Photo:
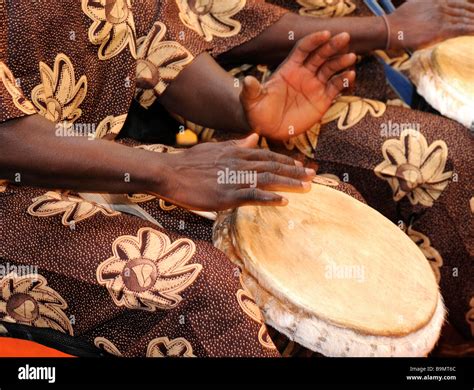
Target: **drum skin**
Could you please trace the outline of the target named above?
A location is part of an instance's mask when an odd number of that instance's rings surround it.
[[[408,75],[417,88],[417,92],[426,99],[428,103],[442,114],[460,123],[469,128],[474,128],[474,36],[463,36],[447,40],[435,46],[415,52],[412,57],[402,68]]]
[[[254,296],[267,322],[290,338],[315,351],[332,356],[422,356],[427,354],[437,340],[444,316],[444,308],[433,273],[427,260],[414,242],[395,225],[375,210],[338,190],[319,184],[313,184],[310,193],[284,193],[290,204],[286,207],[245,206],[220,216],[215,225],[215,244],[242,268],[244,283]],[[337,335],[343,344],[330,340]],[[404,346],[397,350],[397,343]]]

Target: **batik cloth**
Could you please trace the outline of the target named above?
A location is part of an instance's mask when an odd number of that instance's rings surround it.
[[[150,200],[150,212],[165,228],[85,200],[74,193],[27,188],[3,183],[0,189],[0,321],[48,329],[83,340],[111,354],[123,356],[243,356],[272,357],[280,356],[269,336],[255,302],[239,281],[239,270],[210,243],[211,222],[156,200]],[[0,123],[27,115],[39,114],[56,123],[56,136],[84,136],[114,139],[125,122],[133,98],[145,107],[150,106],[187,64],[203,51],[217,55],[254,37],[281,17],[286,11],[257,0],[236,0],[208,2],[179,0],[175,1],[90,0],[44,1],[13,0],[0,3]],[[144,200],[138,194],[130,199]]]
[[[359,191],[369,204],[395,223],[416,243],[429,262],[438,282],[448,310],[448,319],[438,350],[439,354],[449,356],[474,354],[474,272],[472,266],[474,258],[474,242],[473,221],[474,205],[472,136],[467,128],[438,114],[411,109],[400,100],[387,84],[380,58],[398,70],[410,58],[407,53],[389,53],[378,51],[372,55],[361,57],[357,64],[357,79],[355,88],[349,95],[339,96],[325,115],[321,124],[316,124],[307,132],[284,143],[274,143],[262,138],[259,145],[301,160],[308,166],[319,166],[319,173],[330,174],[334,179],[351,184]],[[271,2],[303,15],[316,18],[323,17],[371,16],[371,12],[361,0],[326,1],[322,0],[272,0]],[[247,75],[253,75],[263,82],[271,76],[271,69],[263,64],[244,64],[228,71],[231,75],[242,80]],[[185,126],[198,133],[201,141],[224,140],[239,136],[228,132],[206,128],[184,120]],[[178,125],[170,130],[177,131]]]

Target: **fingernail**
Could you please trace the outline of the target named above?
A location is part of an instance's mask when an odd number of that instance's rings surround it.
[[[303,163],[297,160],[294,160],[295,164],[295,165],[300,167],[303,166]]]
[[[315,170],[310,168],[306,168],[305,171],[305,173],[309,176],[314,176],[316,175],[316,171]]]
[[[288,205],[289,202],[287,198],[283,197],[282,197],[281,201],[281,205],[284,206]]]
[[[302,186],[305,190],[309,190],[311,187],[311,182],[302,182]]]

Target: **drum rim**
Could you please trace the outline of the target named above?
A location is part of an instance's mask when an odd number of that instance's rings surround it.
[[[285,321],[278,321],[273,319],[269,312],[283,311],[286,305],[268,292],[249,274],[244,271],[241,276],[246,287],[255,298],[257,305],[262,308],[262,312],[265,322],[291,340],[313,351],[329,357],[362,357],[366,356],[375,357],[424,357],[433,349],[440,335],[442,326],[445,320],[446,310],[442,296],[438,291],[436,308],[434,314],[425,325],[415,331],[402,336],[387,336],[367,334],[353,329],[347,328],[318,317],[313,314],[289,313],[297,319],[292,323],[285,314]],[[298,323],[302,319],[311,322],[315,333],[308,332],[307,324],[302,326]],[[271,309],[263,297],[265,293],[271,296]],[[248,280],[252,280],[258,291],[249,287]],[[313,335],[313,340],[309,340],[309,333]],[[321,340],[329,341],[331,342],[323,344]],[[344,345],[343,351],[341,351],[341,345]],[[313,323],[318,322],[319,327]]]

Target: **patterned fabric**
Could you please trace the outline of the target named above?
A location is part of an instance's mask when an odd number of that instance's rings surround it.
[[[48,286],[48,282],[43,276],[31,274],[23,275],[19,275],[14,272],[3,277],[0,281],[0,289],[1,293],[0,302],[0,318],[4,321],[29,325],[33,326],[50,328],[64,333],[73,334],[73,329],[70,321],[64,311],[68,306],[65,300],[54,290]]]
[[[310,166],[319,166],[318,174],[326,172],[345,182],[353,184],[371,206],[400,226],[418,246],[429,262],[439,284],[448,308],[449,320],[459,333],[453,340],[448,336],[442,338],[443,345],[438,348],[437,353],[452,357],[459,348],[460,355],[474,350],[473,313],[474,273],[471,265],[474,259],[473,207],[474,180],[472,172],[473,160],[466,147],[472,144],[472,137],[465,128],[452,121],[440,116],[410,109],[394,100],[395,96],[386,84],[383,67],[372,55],[362,59],[357,65],[358,82],[351,96],[340,96],[325,115],[322,124],[316,124],[306,133],[280,144],[263,140],[262,144],[275,151],[288,154]],[[243,65],[230,71],[232,76],[242,79],[247,75],[252,75],[263,81],[269,78],[272,72],[265,66]],[[297,12],[308,14],[308,3],[318,7],[322,0],[304,1],[272,0],[271,2]],[[377,52],[389,63],[399,67],[406,60],[406,56],[390,57],[385,53]],[[358,6],[351,16],[371,14],[360,1],[353,1]],[[210,129],[205,130],[217,140],[227,140],[233,135],[220,133]],[[317,9],[327,12],[333,6],[341,7],[342,1],[332,1]],[[463,337],[467,340],[462,348],[453,347],[457,339]],[[187,127],[192,129],[200,126],[187,123]]]
[[[16,187],[0,182],[1,245],[0,252],[1,265],[20,267],[37,266],[35,272],[10,272],[0,277],[0,320],[52,329],[82,339],[115,356],[279,356],[250,294],[240,284],[238,271],[221,253],[211,246],[211,222],[154,198],[138,194],[128,196],[163,224],[164,230],[136,218],[81,199],[77,194]],[[133,97],[148,108],[185,66],[204,50],[217,55],[258,35],[287,11],[256,0],[204,1],[71,0],[38,2],[20,1],[0,3],[0,53],[0,121],[38,113],[53,121],[71,124],[100,138],[113,139],[121,132]],[[446,356],[472,353],[474,330],[473,245],[472,222],[473,198],[472,157],[466,148],[472,141],[465,128],[442,117],[384,103],[395,97],[386,86],[382,66],[371,56],[358,62],[358,85],[351,95],[338,98],[322,122],[301,136],[280,145],[262,140],[261,145],[293,156],[329,174],[331,178],[355,185],[369,204],[401,227],[424,253],[435,274],[447,304],[450,324],[468,341],[453,346],[445,333],[437,351]],[[311,17],[358,16],[371,14],[360,0],[274,0],[270,2]],[[205,139],[228,139],[232,134],[221,134],[181,119]],[[252,74],[262,79],[270,75],[268,68],[243,66],[234,75]],[[292,342],[276,343],[279,351],[289,356],[298,348]],[[397,66],[405,59],[386,58]]]
[[[275,349],[273,342],[268,333],[267,329],[265,325],[263,316],[249,291],[246,288],[243,283],[241,277],[241,281],[242,289],[237,290],[237,300],[242,310],[254,321],[261,326],[260,331],[259,329],[258,337],[260,344],[267,348],[271,349]]]
[[[1,235],[0,255],[2,267],[16,267],[17,272],[0,277],[0,321],[51,329],[71,335],[116,356],[163,356],[206,357],[240,356],[275,357],[280,356],[266,334],[266,327],[257,318],[259,311],[249,296],[244,303],[253,310],[251,315],[243,309],[237,295],[242,289],[237,268],[211,244],[212,222],[178,208],[163,210],[160,200],[153,199],[141,203],[166,229],[161,229],[136,217],[120,213],[116,215],[102,212],[97,204],[93,213],[89,201],[77,206],[76,194],[68,194],[67,199],[73,199],[74,210],[68,219],[77,222],[64,226],[64,209],[69,210],[70,202],[43,190],[9,185],[0,195]],[[55,213],[26,213],[32,204],[36,204],[34,210],[51,208]],[[53,203],[41,206],[40,201]],[[76,215],[83,218],[71,219]]]
[[[36,4],[26,0],[0,3],[0,19],[3,27],[0,31],[0,122],[37,113],[52,121],[66,124],[68,130],[99,138],[114,139],[123,127],[132,100],[135,96],[145,108],[149,107],[186,65],[202,52],[218,55],[253,38],[281,17],[287,11],[258,0],[206,1],[200,0],[148,1],[126,0],[69,0],[61,1],[47,0]]]
[[[202,270],[202,266],[198,264],[187,264],[194,255],[196,250],[194,242],[188,239],[181,239],[171,243],[167,235],[152,229],[143,228],[138,231],[137,237],[131,236],[122,236],[117,238],[113,244],[114,255],[99,265],[97,269],[97,279],[99,283],[106,286],[115,304],[133,309],[139,309],[153,311],[160,309],[171,309],[177,306],[182,300],[181,292],[192,285]]]
[[[1,181],[0,186],[1,237],[0,265],[21,269],[35,268],[33,273],[10,273],[0,276],[0,320],[54,330],[83,339],[110,354],[119,356],[182,357],[203,356],[278,356],[255,304],[248,295],[243,301],[236,298],[241,286],[234,266],[210,244],[211,226],[209,222],[155,198],[139,194],[128,196],[133,202],[146,203],[145,208],[166,226],[165,230],[66,191],[46,191],[9,185]],[[57,124],[57,135],[79,135],[113,140],[119,134],[126,120],[133,97],[145,108],[150,106],[180,72],[204,51],[217,55],[254,37],[281,17],[286,11],[258,0],[206,1],[71,0],[35,2],[21,0],[0,2],[0,122],[27,115],[38,114]]]

